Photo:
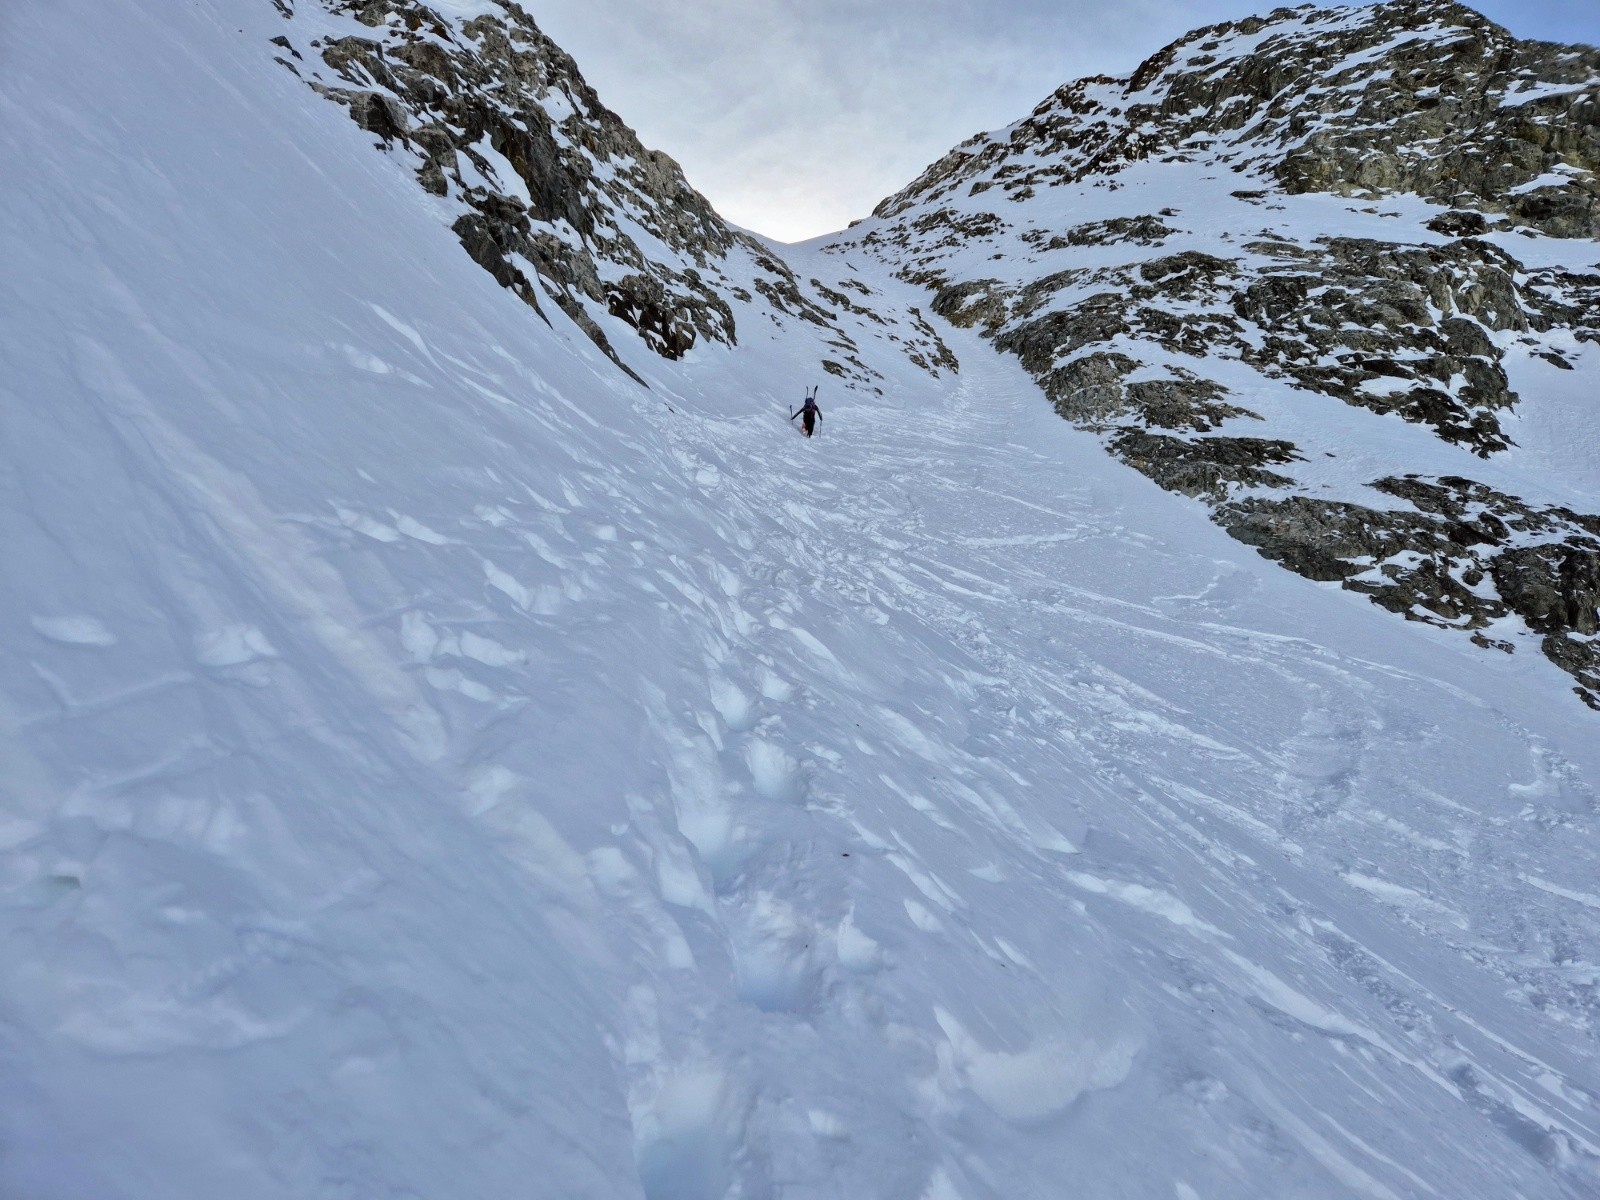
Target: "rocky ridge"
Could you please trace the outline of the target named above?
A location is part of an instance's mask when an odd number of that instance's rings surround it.
[[[513,0],[484,0],[473,16],[411,0],[271,0],[287,24],[273,42],[279,62],[323,96],[343,106],[378,147],[409,162],[419,185],[434,198],[466,252],[502,285],[547,319],[543,304],[549,300],[624,370],[634,375],[606,329],[606,316],[622,322],[655,354],[677,360],[701,343],[733,345],[751,318],[787,330],[806,328],[818,338],[821,369],[851,384],[870,388],[880,375],[870,364],[875,340],[933,373],[955,369],[954,359],[919,313],[879,313],[870,288],[849,275],[830,282],[800,278],[770,246],[724,222],[666,154],[647,149],[586,83],[573,60]]]
[[[1114,177],[1135,161],[1213,162],[1240,174],[1263,175],[1287,193],[1329,191],[1352,196],[1407,192],[1563,237],[1600,237],[1600,49],[1520,40],[1476,11],[1449,0],[1359,8],[1303,6],[1196,30],[1150,56],[1128,78],[1092,77],[1064,85],[1014,127],[973,138],[928,168],[920,178],[878,207],[875,215],[889,218],[968,188],[980,192],[996,187],[1010,199],[1028,199],[1040,188]]]
[[[1457,3],[1393,3],[1367,8],[1295,8],[1197,31],[1161,50],[1124,79],[1092,78],[1063,86],[1018,125],[965,142],[830,246],[841,258],[870,253],[934,294],[933,309],[960,326],[976,326],[1035,376],[1062,416],[1102,436],[1108,450],[1164,487],[1204,500],[1227,531],[1307,578],[1338,582],[1411,619],[1470,630],[1478,643],[1508,650],[1527,637],[1573,677],[1585,702],[1600,707],[1600,519],[1567,500],[1575,491],[1518,458],[1517,434],[1548,396],[1600,381],[1600,50],[1523,41]],[[1393,421],[1430,432],[1431,443],[1400,433]]]

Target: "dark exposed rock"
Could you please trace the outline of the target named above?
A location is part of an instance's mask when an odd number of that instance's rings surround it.
[[[1472,211],[1452,210],[1428,220],[1425,225],[1428,229],[1446,236],[1455,237],[1477,237],[1489,231],[1489,223],[1482,213]]]
[[[362,128],[374,134],[386,143],[405,139],[408,122],[405,111],[392,97],[376,92],[356,92],[345,95],[352,119]]]
[[[542,290],[620,365],[615,350],[585,306],[587,300],[636,327],[647,346],[668,357],[678,357],[700,337],[731,342],[735,334],[732,311],[714,288],[692,271],[720,259],[737,239],[666,157],[645,150],[584,82],[575,65],[515,3],[504,3],[499,17],[480,16],[457,25],[415,0],[326,0],[375,32],[375,36],[334,37],[321,43],[321,60],[349,87],[315,83],[316,89],[348,106],[354,120],[387,143],[402,143],[416,158],[418,180],[427,191],[465,206],[453,227],[470,256],[536,310]],[[683,266],[650,261],[612,214],[623,205],[641,215],[652,233],[687,260]],[[603,258],[624,268],[617,282],[604,284],[596,261]],[[594,172],[594,162],[610,163],[614,179],[603,185]],[[569,113],[559,124],[548,114],[553,95]]]
[[[636,272],[608,285],[606,290],[608,311],[633,326],[656,352],[669,359],[681,359],[696,343],[696,329],[678,314],[677,309],[669,304],[664,288],[658,280]]]
[[[1473,589],[1484,575],[1481,567],[1452,536],[1448,524],[1417,513],[1381,511],[1355,504],[1296,496],[1282,499],[1248,498],[1219,508],[1216,519],[1236,538],[1256,547],[1261,554],[1310,579],[1338,582],[1370,596],[1377,604],[1414,619],[1475,629],[1506,613],[1506,605]]]
[[[1040,382],[1062,416],[1091,428],[1103,428],[1115,418],[1126,414],[1129,408],[1123,378],[1141,365],[1134,360],[1119,353],[1097,352],[1077,358],[1043,375]]]
[[[965,238],[975,239],[991,235],[1005,228],[1007,224],[996,215],[989,213],[965,214],[952,209],[945,209],[920,216],[914,224],[920,233],[935,229],[948,229]]]
[[[1042,375],[1039,381],[1061,415],[1088,429],[1105,430],[1133,421],[1163,429],[1208,432],[1232,417],[1257,415],[1223,400],[1224,388],[1183,368],[1173,367],[1171,377],[1126,382],[1127,377],[1140,369],[1141,363],[1117,352],[1096,352],[1079,357]]]
[[[1014,327],[995,337],[997,349],[1015,354],[1026,369],[1037,375],[1047,371],[1062,359],[1091,344],[1109,341],[1130,331],[1122,296],[1116,293],[1101,293],[1087,298],[1070,309],[1050,313]]]
[[[1548,658],[1575,678],[1579,684],[1574,690],[1590,707],[1600,709],[1600,669],[1600,642],[1575,638],[1560,634],[1549,634],[1543,640],[1540,647]]]
[[[1278,260],[1308,262],[1315,261],[1321,256],[1316,248],[1304,246],[1292,241],[1285,240],[1277,235],[1263,234],[1262,239],[1245,243],[1243,247],[1246,251]]]
[[[452,228],[470,256],[499,282],[542,315],[536,291],[524,273],[511,263],[509,256],[519,239],[507,238],[508,224],[501,222],[493,222],[479,213],[469,213],[458,219]],[[525,237],[527,233],[508,227]]]
[[[1521,264],[1483,241],[1408,246],[1351,238],[1329,238],[1286,255],[1275,242],[1274,262],[1257,268],[1197,251],[1183,251],[1124,268],[1060,271],[1029,283],[1010,297],[995,279],[953,282],[936,295],[935,309],[958,324],[977,324],[1042,380],[1083,348],[1127,337],[1149,340],[1170,351],[1200,357],[1222,353],[1304,387],[1356,405],[1431,426],[1440,436],[1486,455],[1509,445],[1496,414],[1516,403],[1491,333],[1547,325],[1550,301],[1516,282]],[[1065,378],[1046,385],[1054,400],[1080,384]]]
[[[1490,569],[1501,596],[1537,632],[1593,635],[1599,632],[1596,609],[1600,607],[1600,542],[1569,541],[1514,548],[1503,551],[1493,561]]]
[[[1137,381],[1127,385],[1126,392],[1131,407],[1146,423],[1165,429],[1189,429],[1202,432],[1214,429],[1230,418],[1244,416],[1260,419],[1256,413],[1221,400],[1226,390],[1213,381],[1201,378],[1179,368],[1174,368],[1179,378]]]
[[[1583,273],[1553,269],[1530,272],[1528,284],[1519,294],[1537,316],[1541,325],[1547,328],[1566,327],[1579,342],[1600,343],[1600,273]]]
[[[1163,487],[1190,496],[1220,500],[1226,497],[1231,485],[1279,487],[1289,485],[1293,481],[1280,474],[1263,469],[1263,463],[1283,464],[1295,459],[1293,444],[1280,440],[1227,437],[1206,437],[1190,439],[1154,434],[1138,429],[1125,429],[1114,436],[1108,445],[1119,458]]]
[[[1144,215],[1135,217],[1121,217],[1079,225],[1062,235],[1039,229],[1030,230],[1022,235],[1022,239],[1029,244],[1045,250],[1055,250],[1070,246],[1109,245],[1128,243],[1143,245],[1157,245],[1176,232],[1155,216]]]
[[[1167,296],[1188,299],[1214,294],[1216,282],[1235,273],[1235,262],[1198,251],[1191,250],[1144,262],[1139,268],[1139,276],[1146,282],[1159,285],[1161,292]]]
[[[1271,333],[1240,352],[1246,362],[1351,403],[1432,426],[1440,436],[1486,454],[1509,445],[1495,414],[1517,402],[1487,331],[1526,330],[1529,320],[1514,276],[1520,265],[1487,242],[1466,241],[1444,246],[1407,246],[1350,238],[1320,239],[1323,255],[1289,265],[1269,267],[1233,298],[1234,312]]]
[[[986,333],[991,335],[1006,318],[1007,309],[1002,288],[998,280],[981,279],[950,286],[937,292],[931,304],[934,312],[957,326],[969,328],[981,323]]]
[[[913,306],[907,310],[914,327],[931,349],[928,355],[931,361],[925,364],[920,361],[921,352],[914,348],[909,351],[909,356],[914,363],[936,374],[942,369],[953,373],[959,371],[959,362],[957,357],[918,307]]]
[[[756,258],[757,264],[770,278],[757,280],[756,287],[779,311],[794,315],[820,326],[829,326],[836,318],[836,314],[829,312],[805,296],[800,287],[800,281],[787,264],[762,251]]]
[[[1600,690],[1600,538],[1591,536],[1600,526],[1600,518],[1557,508],[1531,506],[1472,481],[1451,477],[1432,481],[1411,477],[1381,480],[1374,487],[1410,501],[1417,511],[1382,511],[1355,504],[1295,496],[1280,499],[1253,497],[1223,505],[1215,515],[1228,531],[1266,556],[1309,578],[1338,582],[1411,619],[1475,630],[1512,612],[1543,637],[1541,650],[1585,687]],[[1528,535],[1556,539],[1529,545],[1507,545]]]
[[[319,93],[347,107],[352,118],[391,152],[410,160],[421,188],[451,205],[453,230],[472,259],[543,316],[549,299],[623,369],[630,372],[600,324],[608,315],[633,327],[644,346],[666,358],[679,358],[701,341],[734,343],[737,329],[729,298],[753,297],[742,282],[755,264],[754,290],[780,314],[823,326],[838,340],[837,321],[760,242],[726,225],[667,155],[647,149],[585,82],[574,63],[514,0],[495,0],[491,10],[469,17],[451,17],[421,0],[320,0],[350,31],[303,45],[306,71],[296,70]],[[930,372],[947,369],[948,352],[924,323],[885,319],[886,339]],[[273,42],[296,56],[294,5],[285,6],[291,32]],[[866,381],[877,374],[857,360],[854,377]]]
[[[1431,538],[1430,523],[1400,514],[1382,513],[1354,504],[1296,496],[1279,499],[1248,498],[1218,509],[1217,520],[1235,537],[1309,579],[1342,582],[1363,570],[1358,560],[1380,560]]]

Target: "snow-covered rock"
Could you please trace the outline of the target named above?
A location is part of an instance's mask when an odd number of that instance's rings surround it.
[[[1593,642],[1600,533],[1594,498],[1600,479],[1600,175],[1600,50],[1520,41],[1457,3],[1394,3],[1355,8],[1296,8],[1200,30],[1159,51],[1125,79],[1094,78],[1063,86],[1019,124],[965,142],[827,248],[853,261],[867,254],[933,292],[935,312],[981,331],[1033,373],[1064,417],[1102,435],[1111,452],[1164,487],[1207,500],[1221,525],[1266,555],[1315,580],[1338,580],[1411,619],[1471,630],[1479,644],[1508,650],[1530,638],[1575,678],[1579,697],[1600,705],[1600,645]],[[1426,428],[1432,439],[1401,433],[1396,420]]]
[[[882,376],[862,360],[860,321],[850,316],[860,281],[800,279],[773,249],[722,220],[666,154],[644,148],[630,128],[600,102],[573,62],[514,0],[458,5],[401,0],[280,0],[286,26],[273,39],[279,63],[347,111],[387,151],[408,162],[471,257],[526,303],[542,313],[541,295],[553,301],[616,363],[632,373],[597,319],[600,310],[626,323],[649,348],[667,359],[680,359],[700,340],[734,344],[741,319],[786,328],[802,320],[825,332],[828,347],[818,364],[835,377],[867,383]],[[896,342],[912,360],[935,374],[956,364],[925,321],[883,305],[867,338]]]
[[[1027,199],[1039,189],[1116,176],[1134,162],[1210,162],[1249,178],[1265,175],[1289,193],[1328,192],[1359,196],[1411,192],[1441,204],[1483,209],[1558,236],[1600,237],[1600,137],[1600,49],[1519,40],[1477,12],[1452,0],[1427,0],[1356,7],[1304,5],[1197,30],[1153,54],[1126,78],[1093,77],[1064,85],[1024,120],[1000,132],[967,141],[878,208],[879,216],[894,216],[966,190],[998,188],[1010,198]]]

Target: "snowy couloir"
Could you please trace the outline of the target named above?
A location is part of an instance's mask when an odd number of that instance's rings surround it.
[[[728,227],[665,155],[644,149],[521,8],[488,0],[68,0],[8,8],[0,89],[0,362],[0,1191],[5,1200],[1111,1200],[1575,1200],[1600,1192],[1600,718],[1571,694],[1596,691],[1597,433],[1596,52],[1519,42],[1466,9],[1434,3],[1283,11],[1186,37],[1126,78],[1071,83],[1014,128],[967,143],[853,230],[792,248]],[[817,383],[824,419],[810,442],[786,418]]]

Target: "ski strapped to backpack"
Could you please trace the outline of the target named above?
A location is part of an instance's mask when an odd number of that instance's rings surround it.
[[[817,397],[820,389],[816,385],[807,390],[804,406],[799,410],[795,410],[791,405],[789,418],[791,422],[798,416],[805,416],[804,431],[808,437],[812,434],[815,423],[821,416],[820,408],[817,404]]]

